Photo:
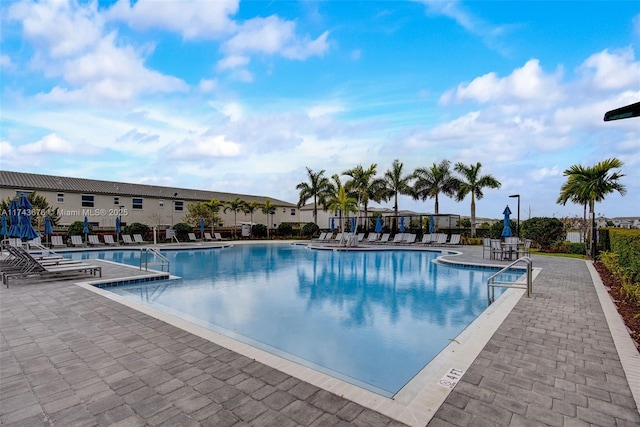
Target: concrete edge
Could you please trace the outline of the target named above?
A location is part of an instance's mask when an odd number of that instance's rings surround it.
[[[592,261],[585,261],[590,274],[608,326],[614,341],[614,345],[618,354],[636,405],[636,408],[640,414],[640,354],[629,334],[625,324],[618,312],[617,309],[594,266]]]

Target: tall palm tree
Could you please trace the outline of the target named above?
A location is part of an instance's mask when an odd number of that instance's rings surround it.
[[[409,195],[412,191],[410,184],[409,184],[412,178],[412,175],[403,175],[403,164],[396,159],[393,162],[391,169],[387,170],[384,175],[385,189],[385,199],[388,200],[392,197],[394,198],[394,215],[397,222],[398,212],[398,195],[402,194]]]
[[[364,217],[368,218],[368,204],[370,200],[380,202],[384,196],[385,182],[381,179],[375,179],[377,164],[372,164],[369,168],[365,169],[360,165],[354,168],[344,171],[343,174],[352,177],[345,184],[345,188],[349,193],[357,198],[357,208],[363,207]],[[366,222],[365,224],[365,232],[366,230]]]
[[[460,178],[456,178],[456,187],[457,189],[456,200],[461,201],[469,194],[471,194],[471,229],[472,237],[476,237],[476,199],[480,200],[484,195],[482,189],[486,187],[494,189],[500,188],[501,184],[497,179],[490,175],[481,175],[480,171],[482,164],[478,162],[474,165],[468,165],[458,162],[453,169],[460,174]]]
[[[233,232],[234,240],[236,237],[237,215],[238,211],[242,211],[246,202],[238,197],[237,198],[225,201],[225,205],[224,210],[225,214],[228,210],[232,210],[234,214],[234,223]]]
[[[254,200],[245,204],[244,209],[245,212],[250,214],[250,223],[251,221],[250,235],[252,238],[253,222],[253,215],[256,210],[260,207],[260,203]]]
[[[317,226],[317,209],[318,203],[323,204],[330,186],[330,181],[324,176],[325,170],[315,173],[307,166],[307,171],[309,182],[302,182],[297,185],[295,189],[300,190],[299,201],[297,205],[298,208],[305,204],[310,198],[313,198],[314,207],[313,208],[313,214],[314,222]]]
[[[211,224],[212,234],[214,231],[215,221],[221,208],[225,206],[224,202],[220,201],[213,197],[209,202],[203,202],[203,206],[204,204],[211,214]]]
[[[618,181],[625,175],[611,170],[623,167],[623,162],[616,158],[611,158],[600,162],[592,167],[584,167],[580,165],[573,165],[562,174],[567,177],[567,181],[562,185],[557,203],[565,205],[567,201],[589,206],[591,221],[591,229],[595,229],[595,203],[604,200],[605,196],[616,191],[620,193],[622,196],[626,195],[626,187]],[[594,250],[592,246],[592,255],[595,255]]]
[[[263,204],[262,203],[261,212],[267,216],[268,224],[267,232],[268,231],[267,237],[269,237],[269,231],[272,220],[272,216],[274,215],[276,211],[276,207],[271,201],[268,197]],[[271,221],[268,220],[271,218]]]
[[[429,198],[435,198],[434,214],[439,214],[439,194],[441,193],[447,196],[451,197],[455,196],[457,188],[456,187],[457,181],[453,176],[450,170],[450,162],[447,160],[442,160],[439,164],[433,163],[431,167],[417,168],[413,174],[414,181],[412,195],[415,200],[420,200],[425,201]]]
[[[338,191],[337,196],[333,197],[327,201],[327,205],[330,210],[344,212],[345,214],[357,212],[357,199],[353,197],[347,195],[345,187],[341,187]],[[341,231],[344,231],[344,217],[342,217],[341,222]]]

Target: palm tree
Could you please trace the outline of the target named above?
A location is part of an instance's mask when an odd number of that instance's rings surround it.
[[[397,222],[398,212],[398,194],[411,194],[411,188],[409,184],[412,178],[412,175],[403,175],[403,164],[397,159],[393,161],[392,168],[386,171],[384,175],[385,189],[385,199],[388,200],[392,197],[394,198],[394,215]]]
[[[456,179],[455,185],[457,189],[456,200],[461,201],[469,194],[471,194],[471,231],[472,237],[476,237],[476,199],[480,200],[483,196],[482,189],[486,187],[496,189],[501,187],[501,183],[490,175],[480,175],[481,163],[477,161],[476,165],[468,165],[458,162],[453,169],[462,176]]]
[[[383,198],[384,194],[385,184],[382,179],[375,179],[377,164],[372,164],[366,171],[361,165],[343,172],[343,174],[352,177],[345,184],[345,189],[351,194],[355,195],[357,199],[357,207],[363,206],[365,220],[368,216],[368,204],[370,200],[380,202]],[[365,232],[367,224],[365,221]]]
[[[232,210],[234,213],[234,225],[233,232],[234,240],[236,237],[237,215],[237,212],[243,210],[243,206],[247,203],[238,197],[237,198],[230,200],[225,201],[225,205],[224,210],[225,214],[228,210]]]
[[[309,182],[302,182],[297,185],[296,189],[300,190],[300,198],[297,207],[299,208],[307,202],[311,198],[313,198],[314,207],[313,208],[313,214],[314,222],[317,226],[317,207],[318,203],[324,204],[330,184],[329,180],[324,176],[325,170],[315,173],[308,167],[306,169],[308,174]]]
[[[260,204],[255,200],[248,203],[245,203],[244,209],[245,213],[249,213],[250,215],[251,228],[250,233],[250,234],[252,238],[253,222],[253,215],[256,210],[260,207]]]
[[[216,199],[217,198],[212,198],[211,200],[207,202],[203,202],[203,205],[210,211],[211,215],[211,224],[212,234],[214,231],[214,227],[216,218],[221,208],[225,206],[224,202],[222,202]]]
[[[612,172],[612,169],[618,169],[623,166],[623,162],[616,158],[603,160],[592,167],[584,167],[580,165],[573,165],[562,174],[567,177],[567,181],[562,185],[557,203],[565,205],[568,200],[589,207],[591,219],[591,228],[593,232],[595,227],[595,203],[604,200],[605,196],[616,191],[620,193],[622,196],[626,195],[626,187],[617,181],[625,175],[617,172]],[[595,246],[592,246],[592,255],[595,256]],[[594,233],[588,241],[593,241]]]
[[[450,169],[450,161],[444,160],[438,164],[434,163],[431,167],[425,168],[417,168],[414,172],[413,177],[415,180],[413,187],[413,193],[412,195],[415,200],[420,200],[425,201],[429,198],[435,198],[434,214],[439,214],[439,194],[441,193],[447,196],[451,197],[455,196],[457,188],[456,187],[457,181],[452,175]]]
[[[271,223],[270,221],[269,223],[269,215],[274,215],[276,210],[276,206],[272,204],[271,200],[268,197],[263,204],[261,210],[263,214],[267,215],[268,223],[268,227],[267,231],[268,231],[267,237],[269,237],[269,230]]]
[[[350,197],[347,195],[345,187],[341,187],[338,191],[337,196],[332,198],[327,201],[328,208],[334,211],[344,212],[345,214],[357,212],[357,199]],[[344,217],[342,217],[341,222],[341,231],[344,231]]]

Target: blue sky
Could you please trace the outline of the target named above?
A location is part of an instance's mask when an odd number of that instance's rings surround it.
[[[468,164],[482,162],[482,171],[503,183],[499,190],[487,190],[477,205],[477,216],[499,218],[506,204],[516,207],[509,194],[521,194],[521,219],[531,216],[569,217],[583,214],[581,206],[556,204],[565,169],[576,164],[590,166],[611,156],[622,160],[627,196],[612,195],[597,206],[597,213],[609,216],[640,216],[640,118],[603,123],[604,112],[640,100],[640,1],[235,1],[126,0],[93,2],[72,0],[38,1],[1,1],[0,93],[1,97],[0,168],[8,170],[263,195],[297,203],[296,183],[306,180],[306,167],[332,175],[359,165],[377,164],[380,176],[399,158],[407,173],[446,160]],[[440,201],[440,213],[469,214],[470,199],[460,202],[444,197]],[[402,197],[399,208],[432,213],[434,200],[424,202]]]

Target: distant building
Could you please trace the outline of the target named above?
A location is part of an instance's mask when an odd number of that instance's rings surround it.
[[[0,196],[2,200],[13,199],[16,195],[27,194],[34,192],[46,198],[51,208],[57,209],[60,217],[59,226],[67,226],[76,221],[83,221],[85,216],[93,227],[113,228],[117,217],[121,218],[122,225],[138,222],[162,229],[182,221],[187,213],[187,204],[208,201],[214,198],[220,201],[232,200],[238,198],[247,202],[256,201],[262,204],[268,198],[276,208],[273,218],[268,218],[259,210],[253,213],[253,222],[276,227],[280,222],[298,222],[298,211],[295,204],[263,196],[199,190],[195,189],[138,184],[6,171],[0,171]],[[222,218],[219,226],[230,227],[234,226],[234,212],[225,212],[221,209],[218,215]],[[241,223],[250,221],[250,214],[238,213],[236,216],[238,228]]]

